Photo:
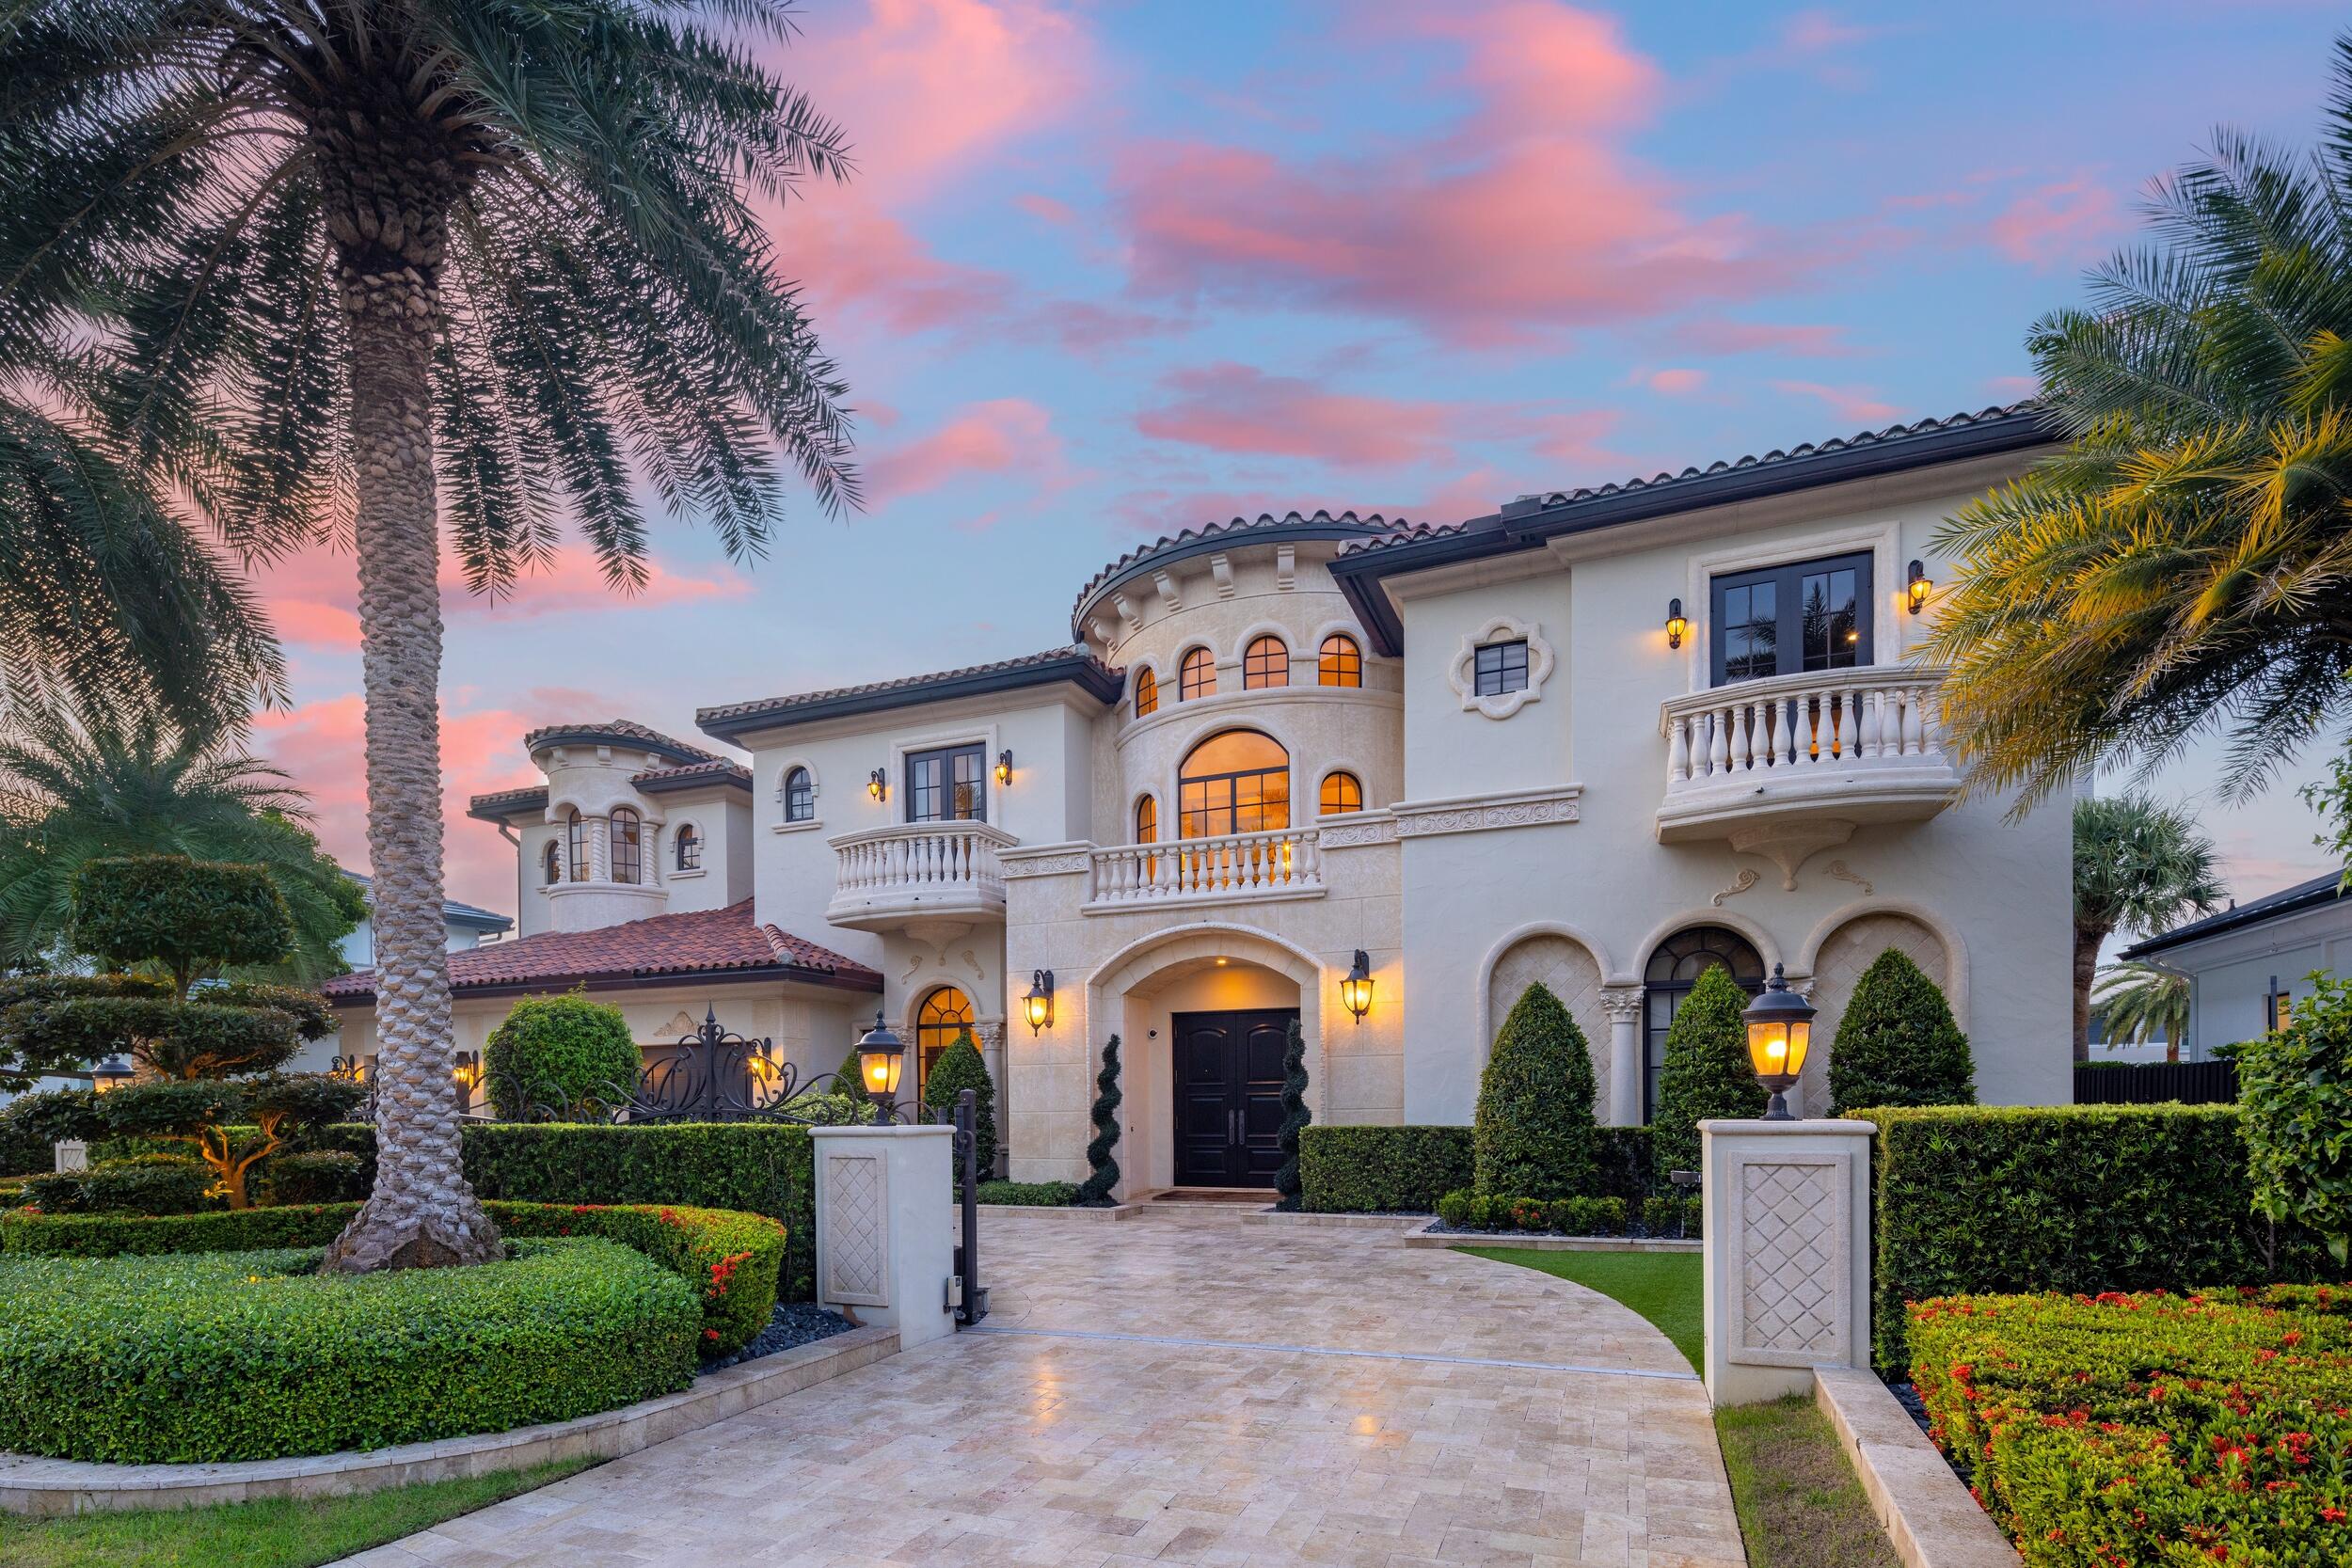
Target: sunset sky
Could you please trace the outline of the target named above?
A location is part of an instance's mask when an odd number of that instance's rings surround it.
[[[534,781],[519,736],[545,721],[631,717],[693,741],[696,706],[978,662],[1063,643],[1072,594],[1104,562],[1144,539],[1240,514],[1327,507],[1454,521],[1523,491],[1625,478],[2027,396],[2024,329],[2040,311],[2081,298],[2081,268],[2132,235],[2146,182],[2194,154],[2218,121],[2305,145],[2316,121],[2336,8],[2321,5],[2022,4],[1821,9],[1661,2],[1609,10],[1526,1],[1049,4],[1037,0],[807,0],[783,67],[852,137],[859,172],[848,186],[811,187],[773,220],[779,249],[853,386],[868,506],[837,521],[803,500],[768,560],[733,565],[691,516],[660,529],[651,587],[633,600],[609,595],[583,554],[495,606],[451,586],[443,696],[452,895],[512,912],[513,851],[461,811],[468,794]],[[365,868],[355,583],[349,555],[319,552],[262,579],[296,669],[297,706],[260,720],[261,746],[311,791],[328,848]],[[2318,771],[2315,751],[2251,807],[2224,809],[2195,759],[2161,777],[2159,792],[2199,801],[2244,899],[2323,869],[2295,783]]]

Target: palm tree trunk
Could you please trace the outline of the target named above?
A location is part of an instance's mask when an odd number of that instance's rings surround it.
[[[2077,1062],[2089,1061],[2090,1000],[2096,975],[2100,947],[2109,933],[2108,929],[2076,925],[2073,960],[2074,996],[2074,1059]]]
[[[503,1257],[500,1238],[462,1174],[444,923],[437,692],[442,630],[438,598],[438,535],[429,377],[438,303],[432,284],[413,266],[362,273],[346,266],[342,292],[353,358],[352,429],[358,496],[357,529],[376,985],[376,1179],[369,1200],[326,1252],[326,1270],[348,1272],[486,1261]]]

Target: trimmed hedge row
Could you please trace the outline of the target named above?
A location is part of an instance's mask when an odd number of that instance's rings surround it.
[[[1698,1197],[1652,1196],[1634,1206],[1618,1196],[1542,1199],[1479,1194],[1465,1188],[1443,1196],[1437,1211],[1441,1221],[1454,1229],[1537,1232],[1580,1237],[1639,1237],[1654,1239],[1698,1239],[1703,1203]]]
[[[979,1203],[1025,1207],[1068,1207],[1076,1204],[1077,1184],[1066,1181],[1025,1182],[994,1180],[977,1182],[975,1200]]]
[[[212,1463],[380,1448],[568,1419],[686,1388],[694,1375],[699,1317],[691,1288],[651,1259],[614,1242],[580,1239],[517,1242],[513,1260],[471,1268],[393,1271],[362,1276],[317,1275],[317,1249],[106,1259],[15,1256],[0,1259],[0,1294],[10,1306],[0,1324],[0,1449],[80,1460],[119,1463]]]
[[[2166,1293],[1956,1297],[1917,1304],[1909,1314],[1914,1376],[1940,1447],[1973,1474],[1974,1492],[2031,1568],[2115,1568],[2115,1564],[2196,1561],[2322,1565],[2352,1560],[2352,1289],[2284,1285],[2178,1295]]]
[[[24,1200],[51,1212],[76,1212],[165,1214],[195,1212],[206,1208],[214,1176],[202,1161],[183,1154],[150,1153],[92,1163],[84,1169],[28,1177],[24,1182]]]
[[[1468,1126],[1314,1126],[1301,1132],[1300,1153],[1304,1210],[1322,1212],[1435,1212],[1443,1195],[1473,1185],[1473,1130]],[[1596,1128],[1593,1196],[1619,1198],[1635,1207],[1657,1194],[1651,1168],[1650,1132],[1647,1127],[1603,1126]]]
[[[2323,1243],[2301,1230],[2274,1227],[2252,1212],[2247,1155],[2236,1107],[2155,1104],[2043,1107],[1941,1107],[1856,1110],[1850,1115],[1875,1122],[1873,1356],[1883,1372],[1906,1364],[1904,1304],[1961,1293],[2133,1291],[2322,1279],[2330,1272]]]
[[[776,1298],[775,1282],[787,1242],[783,1227],[760,1215],[681,1206],[555,1205],[490,1200],[484,1206],[507,1238],[593,1237],[619,1242],[686,1279],[702,1304],[698,1348],[705,1359],[734,1353],[768,1325]],[[158,1216],[10,1212],[0,1215],[0,1258],[64,1256],[89,1258],[230,1252],[324,1246],[341,1232],[359,1208],[357,1202]]]

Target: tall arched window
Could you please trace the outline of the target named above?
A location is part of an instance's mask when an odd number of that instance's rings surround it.
[[[1152,671],[1147,667],[1139,669],[1135,678],[1133,689],[1133,716],[1139,720],[1155,712],[1158,705],[1158,694],[1156,678]]]
[[[1268,736],[1253,730],[1228,730],[1212,736],[1192,750],[1181,766],[1179,783],[1179,837],[1187,838],[1278,830],[1289,827],[1289,757],[1284,748]]]
[[[1720,964],[1751,995],[1761,990],[1765,976],[1763,962],[1755,946],[1738,933],[1722,927],[1701,927],[1680,931],[1661,944],[1651,956],[1645,971],[1645,1047],[1644,1121],[1649,1121],[1654,1115],[1667,1032],[1676,1012],[1704,972]]]
[[[681,825],[675,836],[674,842],[675,868],[680,872],[699,870],[703,846],[702,837],[691,823]]]
[[[1359,647],[1353,639],[1343,634],[1334,633],[1325,638],[1320,644],[1318,663],[1318,683],[1324,687],[1360,688],[1362,684],[1362,657]]]
[[[1138,844],[1150,844],[1157,842],[1157,807],[1155,799],[1147,795],[1137,800],[1135,809],[1135,842]]]
[[[542,856],[543,884],[551,886],[560,882],[563,877],[562,855],[562,847],[558,840],[551,839],[545,845]]]
[[[612,879],[618,883],[636,884],[643,879],[642,852],[642,827],[638,814],[630,808],[614,808],[609,820],[610,868]]]
[[[917,1052],[918,1079],[916,1088],[918,1095],[938,1057],[954,1043],[960,1034],[973,1026],[974,1015],[971,999],[953,986],[939,988],[925,997],[918,1009],[915,1032]]]
[[[1319,813],[1326,816],[1360,812],[1363,808],[1362,785],[1357,776],[1344,770],[1336,770],[1326,775],[1320,786]]]
[[[813,778],[806,767],[794,767],[788,770],[785,778],[782,790],[785,822],[791,823],[811,821],[815,819]]]
[[[1215,692],[1216,685],[1215,657],[1207,648],[1196,647],[1184,655],[1180,667],[1180,701],[1190,701]]]
[[[1278,636],[1267,634],[1252,640],[1246,649],[1244,662],[1245,690],[1288,686],[1290,660],[1286,643]]]
[[[570,809],[567,816],[567,879],[577,883],[589,880],[589,845],[585,821],[577,807]]]

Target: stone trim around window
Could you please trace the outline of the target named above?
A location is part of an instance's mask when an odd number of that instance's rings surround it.
[[[1463,711],[1476,711],[1492,720],[1507,720],[1527,704],[1540,700],[1542,688],[1555,668],[1556,658],[1552,645],[1542,636],[1540,623],[1520,620],[1507,615],[1494,617],[1474,632],[1465,634],[1446,673],[1450,686],[1459,699]],[[1528,645],[1528,683],[1523,689],[1481,696],[1476,692],[1474,670],[1477,648],[1487,643],[1522,641]]]

